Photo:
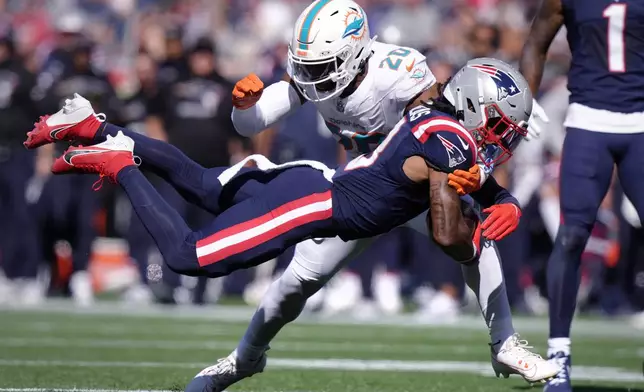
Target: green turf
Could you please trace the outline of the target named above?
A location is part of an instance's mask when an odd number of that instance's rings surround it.
[[[53,388],[144,389],[181,390],[194,374],[234,348],[245,327],[245,323],[198,318],[162,316],[155,317],[34,312],[14,312],[0,310],[0,388]],[[470,372],[359,370],[307,370],[276,365],[272,370],[270,364],[288,359],[305,365],[314,360],[375,360],[489,362],[488,337],[486,331],[477,329],[350,325],[295,324],[287,327],[274,343],[269,354],[269,366],[265,372],[231,387],[230,391],[322,391],[373,392],[434,391],[517,391],[527,389],[528,384],[516,376],[506,380],[489,377],[492,368],[482,370],[486,375]],[[582,335],[574,339],[575,365],[617,368],[634,374],[642,372],[644,339],[607,333],[601,336]],[[641,381],[579,381],[575,390],[588,392],[641,390],[644,385],[644,375]],[[531,332],[523,335],[544,352],[545,336],[543,332]]]

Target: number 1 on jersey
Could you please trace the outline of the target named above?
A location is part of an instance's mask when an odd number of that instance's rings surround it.
[[[604,9],[603,17],[608,19],[607,39],[608,53],[608,67],[610,72],[620,73],[625,72],[625,59],[624,34],[626,18],[627,4],[614,3]]]

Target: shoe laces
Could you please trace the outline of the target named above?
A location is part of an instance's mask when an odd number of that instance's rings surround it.
[[[557,385],[565,383],[568,381],[567,368],[566,363],[568,358],[564,355],[558,355],[548,360],[553,362],[561,368],[557,375],[548,383],[552,385]]]
[[[107,177],[103,174],[99,174],[99,179],[93,183],[92,188],[93,191],[99,191],[102,187],[104,183],[104,178]],[[111,183],[115,183],[115,181],[108,177],[108,178]],[[102,171],[102,167],[101,165],[101,169]]]
[[[229,383],[231,381],[236,380],[239,376],[237,371],[237,367],[234,359],[229,357],[218,359],[216,366],[215,364],[207,374],[212,377],[215,376],[214,381],[225,384]]]
[[[41,131],[45,126],[46,128],[46,120],[51,116],[47,115],[43,115],[45,116],[40,116],[37,122],[34,123],[34,128],[36,128],[36,130]]]
[[[99,179],[93,183],[91,188],[94,192],[99,191],[102,187],[106,176],[102,173],[105,165],[105,163],[101,163],[98,167]],[[86,172],[95,173],[95,165],[85,165],[81,164],[79,165],[75,165],[76,168],[82,171]],[[109,177],[110,182],[114,183],[116,182]],[[78,148],[83,147],[83,145],[79,145]]]
[[[93,183],[92,188],[93,191],[99,191],[102,187],[104,183],[104,178],[107,177],[110,183],[115,184],[116,184],[116,181],[110,176],[106,176],[106,175],[102,173],[104,166],[104,164],[99,165],[99,170],[101,173],[99,173],[99,179]],[[140,166],[142,162],[141,158],[138,156],[133,156],[133,160],[136,166]]]
[[[516,356],[522,358],[526,358],[543,359],[540,355],[528,350],[534,347],[529,345],[527,340],[521,339],[517,332],[510,337],[509,346],[503,350],[508,350]]]
[[[73,111],[77,109],[77,108],[74,104],[74,103],[73,99],[67,99],[64,101],[64,105],[62,109],[64,114],[68,114]],[[102,122],[106,121],[106,115],[103,113],[93,113],[93,114],[98,121],[102,123]]]

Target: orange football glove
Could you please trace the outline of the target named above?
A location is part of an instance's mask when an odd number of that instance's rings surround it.
[[[243,110],[247,109],[255,105],[263,93],[264,85],[257,75],[251,73],[236,83],[232,93],[232,101],[235,108]]]
[[[477,165],[473,165],[468,171],[460,170],[456,170],[452,173],[448,174],[448,185],[455,189],[460,197],[476,191],[480,189],[480,181],[481,177],[480,172],[480,167]]]
[[[484,213],[488,213],[490,214],[483,222],[481,226],[483,230],[483,236],[490,240],[496,241],[502,239],[514,231],[518,226],[521,215],[521,210],[516,205],[509,203],[504,204],[499,204],[483,210]]]

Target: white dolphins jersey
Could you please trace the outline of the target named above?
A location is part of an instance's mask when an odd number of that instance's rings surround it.
[[[355,91],[346,98],[335,97],[329,100],[313,103],[324,119],[328,128],[348,152],[350,158],[370,152],[379,144],[400,120],[408,103],[415,97],[435,83],[435,78],[426,63],[425,57],[415,49],[382,43],[374,42],[372,46],[373,55],[369,58],[367,74]]]

